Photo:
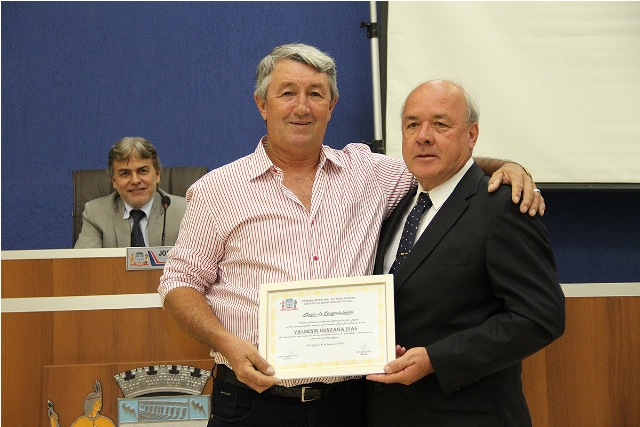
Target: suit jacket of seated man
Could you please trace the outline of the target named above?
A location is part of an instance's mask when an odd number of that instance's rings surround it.
[[[521,383],[521,361],[559,337],[564,331],[564,295],[558,283],[554,258],[545,226],[540,216],[532,217],[519,212],[518,206],[512,203],[510,186],[503,186],[495,193],[486,192],[488,177],[474,164],[429,224],[394,276],[396,343],[407,348],[426,347],[435,372],[410,385],[367,382],[368,426],[402,426],[509,427],[532,426]],[[374,272],[381,275],[384,254],[415,194],[411,190],[383,226]]]
[[[109,195],[86,202],[83,214],[83,224],[81,232],[74,248],[127,247],[131,246],[131,228],[129,219],[124,219],[124,203],[117,191],[115,191]],[[184,197],[168,194],[158,188],[155,194],[150,217],[148,221],[148,230],[149,246],[162,246],[162,233],[164,218],[164,211],[161,200],[164,195],[171,197],[171,202],[166,212],[165,245],[170,246],[175,245],[181,221],[184,215],[186,206]]]

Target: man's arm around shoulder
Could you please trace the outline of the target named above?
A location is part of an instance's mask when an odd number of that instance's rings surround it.
[[[474,160],[486,174],[491,177],[488,188],[489,193],[497,190],[501,184],[510,184],[512,187],[512,199],[513,203],[519,203],[522,196],[522,201],[520,204],[520,212],[527,213],[531,216],[538,214],[543,217],[545,209],[544,199],[535,184],[529,171],[519,164],[513,161],[489,158],[485,157],[474,157]]]

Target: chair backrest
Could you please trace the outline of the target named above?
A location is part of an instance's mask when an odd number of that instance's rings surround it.
[[[82,215],[86,202],[101,197],[106,196],[114,191],[109,174],[105,169],[92,170],[82,170],[72,171],[74,203],[72,215],[73,217],[73,237],[72,248],[78,238],[82,228]],[[158,187],[170,194],[184,197],[189,187],[197,180],[208,172],[208,167],[163,167],[162,169],[160,182]]]

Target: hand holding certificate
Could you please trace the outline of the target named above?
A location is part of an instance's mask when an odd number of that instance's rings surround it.
[[[334,376],[363,375],[382,372],[385,365],[395,358],[395,339],[393,289],[393,275],[388,275],[263,284],[260,289],[259,332],[259,352],[275,369],[275,376],[281,379]]]

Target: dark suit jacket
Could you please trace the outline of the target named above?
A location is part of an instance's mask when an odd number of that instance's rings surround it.
[[[124,211],[124,203],[116,191],[109,195],[86,202],[83,214],[83,224],[81,232],[74,248],[92,248],[129,247],[131,243],[131,227],[128,219],[123,219]],[[155,194],[148,226],[149,240],[149,246],[162,246],[162,231],[164,220],[164,211],[161,200],[163,196],[168,195],[171,199],[171,203],[166,212],[167,216],[165,232],[165,246],[173,246],[177,238],[180,224],[184,215],[186,207],[185,198],[168,194],[162,190],[158,189]]]
[[[511,187],[503,186],[494,193],[487,193],[488,178],[475,163],[430,223],[394,277],[396,342],[407,348],[426,347],[435,371],[410,386],[367,382],[369,426],[404,426],[507,427],[530,426],[531,422],[521,385],[521,361],[559,337],[564,332],[564,296],[557,280],[555,263],[546,228],[541,218],[522,214],[511,200]],[[402,216],[415,193],[410,191],[383,226],[374,273],[382,274],[383,257],[394,231],[401,226]]]

